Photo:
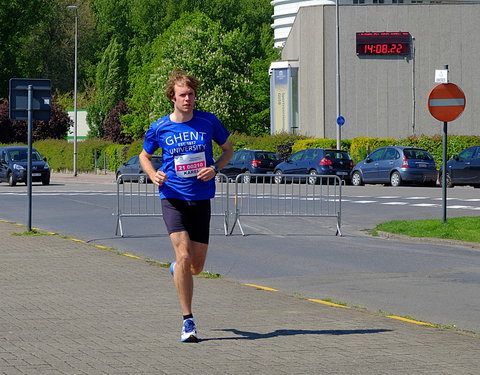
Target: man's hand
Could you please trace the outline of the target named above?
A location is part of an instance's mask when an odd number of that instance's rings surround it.
[[[211,167],[207,167],[200,170],[197,175],[197,179],[199,179],[203,181],[208,181],[215,177],[216,173],[214,169]]]
[[[152,181],[155,185],[160,186],[166,181],[168,180],[168,178],[166,174],[162,171],[158,170],[160,171],[156,171],[152,178],[151,176],[151,179]]]

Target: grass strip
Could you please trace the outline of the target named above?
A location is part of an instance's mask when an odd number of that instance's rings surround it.
[[[480,217],[459,217],[447,219],[446,223],[439,219],[416,220],[410,221],[402,220],[385,222],[376,226],[375,230],[391,233],[400,234],[415,237],[423,237],[447,239],[471,242],[480,242]]]

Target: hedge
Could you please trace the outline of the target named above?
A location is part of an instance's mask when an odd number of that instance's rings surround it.
[[[129,145],[120,145],[107,141],[95,139],[89,139],[77,143],[77,170],[81,172],[92,171],[96,168],[115,171],[119,166],[132,157],[139,154],[143,148],[143,140],[138,140]],[[284,159],[293,153],[303,149],[312,148],[336,148],[336,139],[309,139],[303,136],[283,133],[278,135],[257,137],[233,133],[230,138],[235,150],[248,149],[258,149],[276,152]],[[351,140],[341,140],[341,148],[349,152],[356,164],[376,148],[389,145],[396,145],[423,148],[430,152],[440,167],[442,160],[442,135],[436,135],[431,137],[425,136],[400,139],[388,138],[384,139],[378,138],[358,137]],[[44,157],[47,157],[49,164],[54,171],[69,171],[73,169],[73,144],[64,140],[50,140],[35,141],[33,145]],[[447,154],[448,160],[466,148],[475,145],[480,145],[480,136],[448,136],[448,143]],[[221,148],[214,144],[214,157],[218,158],[221,153]],[[156,154],[160,154],[162,150],[157,150]]]

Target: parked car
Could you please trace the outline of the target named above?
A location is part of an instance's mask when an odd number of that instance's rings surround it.
[[[273,174],[275,168],[281,161],[280,156],[274,152],[261,150],[241,150],[235,152],[231,160],[220,172],[228,177],[228,178],[235,179],[238,174],[245,174],[242,179],[242,182],[247,183],[251,182],[254,179],[248,174]]]
[[[480,145],[467,148],[447,162],[446,169],[447,169],[446,182],[447,187],[453,187],[456,185],[471,185],[476,188],[480,188]],[[442,182],[442,171],[440,171],[440,182]]]
[[[19,182],[24,182],[26,185],[28,181],[27,171],[28,155],[28,147],[24,146],[10,146],[6,147],[0,147],[0,182],[5,181],[11,186],[15,186]],[[43,185],[50,185],[50,168],[47,162],[35,148],[32,148],[32,182],[42,182]]]
[[[389,184],[393,186],[399,186],[405,183],[415,183],[430,186],[435,186],[438,178],[438,173],[433,156],[427,151],[422,149],[409,147],[391,146],[387,146],[375,150],[364,160],[356,164],[351,173],[351,180],[353,185],[358,186],[367,183],[378,183]]]
[[[139,159],[138,155],[131,158],[125,163],[117,169],[116,176],[117,181],[121,175],[131,174],[135,174],[140,176],[138,178],[125,176],[120,182],[125,181],[137,181],[141,183],[151,182],[149,178],[146,175],[140,175],[140,174],[144,174]],[[152,155],[152,162],[154,167],[158,170],[162,165],[162,155]]]
[[[314,184],[320,181],[314,176],[321,175],[335,175],[346,181],[350,181],[350,172],[354,164],[348,152],[341,150],[317,148],[312,148],[299,151],[290,156],[287,160],[279,164],[275,169],[275,175],[288,174],[308,174],[312,176],[307,179],[307,183]],[[275,182],[279,184],[282,180],[282,176],[276,176]]]

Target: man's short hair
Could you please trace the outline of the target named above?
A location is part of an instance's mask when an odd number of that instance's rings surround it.
[[[185,85],[194,90],[195,94],[196,94],[197,89],[200,85],[200,81],[194,77],[188,74],[182,70],[174,70],[171,74],[167,83],[166,88],[166,95],[169,100],[172,100],[175,96],[175,85]]]

